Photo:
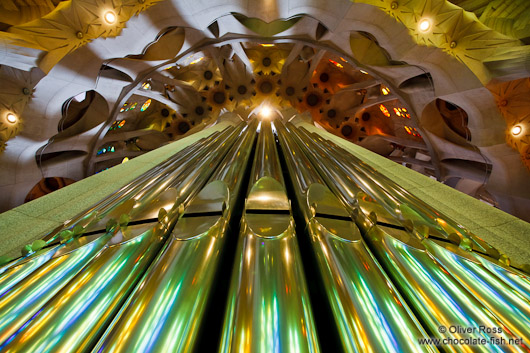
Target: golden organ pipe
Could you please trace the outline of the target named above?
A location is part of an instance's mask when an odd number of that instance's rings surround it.
[[[445,338],[444,332],[439,331],[439,326],[478,327],[502,328],[502,333],[473,332],[473,333],[456,332],[451,335],[457,339],[471,337],[477,340],[485,339],[487,343],[475,346],[462,346],[458,345],[444,346],[448,350],[457,352],[478,351],[488,352],[497,351],[509,351],[520,352],[528,350],[528,346],[497,346],[490,339],[490,335],[498,339],[503,339],[507,342],[511,339],[517,338],[500,320],[446,271],[442,264],[432,257],[420,240],[421,238],[417,233],[409,232],[403,228],[377,225],[377,218],[372,219],[357,210],[351,212],[358,215],[358,223],[362,228],[363,234],[380,263],[398,287],[410,305],[418,314],[419,318],[431,336],[443,339]],[[290,129],[301,144],[309,147],[311,151],[319,151],[317,145],[311,136],[294,128]],[[324,169],[329,167],[323,163],[324,158],[330,159],[331,155],[320,149],[320,155],[313,153],[306,153],[316,168]],[[333,181],[328,186],[332,188],[343,201],[348,204],[350,198],[342,196],[339,189],[334,187]],[[336,163],[331,167],[348,175],[348,170]],[[349,206],[357,208],[357,202]],[[359,187],[352,185],[355,189]]]
[[[270,122],[262,121],[250,179],[250,189],[246,200],[229,295],[226,314],[222,332],[220,352],[316,352],[320,351],[294,227],[289,201],[287,197]]]
[[[376,352],[437,352],[436,347],[429,345],[420,346],[416,343],[418,338],[427,336],[401,296],[384,272],[362,240],[359,230],[343,205],[326,186],[302,151],[293,140],[287,129],[279,122],[275,123],[283,153],[301,210],[308,225],[308,231],[325,287],[326,293],[332,308],[336,324],[341,334],[341,342],[345,352],[364,352],[369,348]]]
[[[210,178],[208,183],[187,206],[182,216],[177,223],[168,242],[94,350],[98,352],[188,352],[194,347],[201,321],[214,279],[217,266],[226,236],[227,228],[241,183],[242,176],[245,170],[255,136],[256,123],[254,121],[245,131]],[[124,331],[128,332],[127,336],[123,336]]]
[[[322,136],[277,120],[274,123],[291,183],[285,183],[271,123],[263,120],[257,143],[253,149],[258,121],[254,120],[213,134],[185,148],[46,235],[46,247],[0,267],[0,352],[183,352],[203,350],[226,352],[329,352],[330,337],[318,336],[335,330],[345,352],[530,352],[530,276],[508,265],[508,261],[484,241]],[[293,212],[302,215],[308,233],[295,234]],[[222,288],[223,268],[231,267],[230,255],[235,255],[228,289]],[[443,339],[486,340],[479,344],[443,344]],[[324,319],[329,328],[315,325],[314,310]],[[239,230],[236,208],[245,201]],[[308,248],[299,249],[297,237],[307,239]],[[288,194],[298,201],[292,211]],[[227,302],[218,312],[213,304]],[[502,331],[476,331],[480,327]],[[308,291],[307,277],[315,287]]]
[[[106,233],[75,239],[56,252],[52,258],[36,271],[15,286],[0,299],[0,320],[2,350],[9,351],[25,344],[25,348],[31,351],[54,351],[58,349],[82,349],[94,344],[100,326],[104,324],[141,273],[143,267],[149,264],[151,258],[161,244],[162,236],[166,233],[164,225],[159,225],[146,233],[146,225],[127,230],[117,227]],[[211,164],[219,152],[224,139],[220,137],[216,143],[210,144],[209,148],[212,153],[199,164],[197,168],[211,174]],[[189,176],[181,194],[182,201],[188,197],[197,181]],[[105,302],[105,296],[100,296],[98,291],[116,292],[112,300]],[[56,335],[43,335],[41,330],[48,331],[50,322],[55,324]],[[79,333],[78,327],[87,328],[91,340],[86,340]],[[100,305],[94,304],[88,311],[82,304],[94,300]],[[81,318],[72,320],[72,312],[80,312]],[[94,311],[102,318],[101,323],[93,319]],[[64,340],[56,341],[60,334],[67,336]],[[118,270],[118,275],[114,274],[109,278],[112,269]],[[65,330],[64,325],[70,321],[69,330]],[[45,305],[56,294],[53,301]]]

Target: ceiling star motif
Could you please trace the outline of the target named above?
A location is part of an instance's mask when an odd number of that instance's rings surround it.
[[[200,60],[197,64],[191,65],[179,71],[176,76],[177,79],[188,82],[197,90],[208,89],[218,84],[222,79],[220,72],[217,66],[214,61],[209,58],[205,58]]]
[[[23,120],[21,116],[26,106],[32,97],[34,87],[42,76],[35,70],[28,72],[15,69],[8,66],[2,65],[0,68],[0,79],[2,83],[0,86],[0,140],[6,141],[11,138],[19,134],[23,128]],[[6,116],[10,113],[17,115],[17,122],[11,123],[6,120]]]
[[[494,97],[498,107],[506,121],[507,125],[506,134],[506,138],[507,144],[519,152],[524,163],[530,170],[530,78],[526,78],[513,81],[493,83],[489,83],[488,87]],[[521,128],[521,133],[514,135],[512,129],[517,126]]]
[[[137,0],[114,1],[110,0],[78,0],[62,2],[51,12],[39,19],[22,24],[10,27],[9,32],[20,36],[20,45],[25,47],[40,48],[49,52],[39,61],[39,67],[46,73],[50,71],[56,63],[69,53],[99,37],[105,38],[119,35],[128,20],[133,16],[162,0],[145,0],[142,4]],[[112,11],[116,17],[115,23],[106,23],[104,17],[105,11]],[[0,37],[7,35],[0,32]]]
[[[332,60],[324,60],[319,63],[310,83],[315,83],[319,85],[322,89],[327,89],[331,93],[335,93],[347,85],[354,83],[351,77],[343,74],[342,71],[344,62],[339,62]]]
[[[256,94],[254,98],[252,98],[253,103],[257,105],[264,100],[276,100],[276,94],[278,90],[279,86],[279,75],[271,75],[267,74],[265,75],[259,75],[256,77],[255,90]]]
[[[264,74],[270,74],[272,73],[277,74],[281,73],[282,68],[285,61],[285,55],[282,50],[278,49],[270,50],[272,49],[261,50],[263,49],[248,49],[247,52],[248,57],[253,66],[254,73],[262,72]]]
[[[230,98],[233,99],[235,107],[242,106],[247,106],[251,105],[251,100],[255,88],[254,85],[254,77],[250,69],[246,67],[242,60],[238,56],[234,56],[231,60],[225,62],[225,88],[228,90]]]
[[[210,89],[205,93],[207,100],[208,105],[212,108],[210,116],[213,120],[218,117],[222,110],[226,110],[231,111],[234,105],[233,100],[230,100],[229,94],[225,87],[224,82],[218,85],[217,85]]]
[[[380,0],[351,0],[355,2],[364,3],[376,6],[396,19],[407,27],[413,39],[419,44],[438,47],[468,66],[483,83],[489,82],[490,78],[488,71],[483,65],[483,61],[493,55],[515,55],[513,47],[520,47],[522,43],[518,40],[511,38],[488,27],[478,20],[475,14],[467,11],[445,0],[408,0],[404,1]],[[419,22],[426,19],[430,21],[431,27],[425,31],[420,31]]]

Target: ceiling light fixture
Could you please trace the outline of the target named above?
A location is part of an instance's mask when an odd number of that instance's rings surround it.
[[[522,131],[522,127],[519,125],[517,125],[513,127],[511,131],[512,135],[516,136],[519,135]]]
[[[16,123],[17,121],[17,117],[12,113],[8,113],[6,116],[7,121],[12,124]]]
[[[425,18],[419,21],[419,30],[422,32],[426,32],[430,30],[431,28],[431,22],[430,20]]]
[[[115,23],[116,19],[116,16],[114,12],[110,11],[109,11],[105,13],[104,16],[105,21],[109,24],[111,24]]]
[[[360,71],[362,74],[366,74],[366,75],[369,73],[363,70],[361,68]]]

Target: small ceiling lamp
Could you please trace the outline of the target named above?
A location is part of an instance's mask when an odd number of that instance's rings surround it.
[[[104,15],[104,17],[105,21],[109,24],[112,24],[116,22],[116,17],[115,13],[111,11],[107,11]]]
[[[368,72],[364,71],[365,70],[360,69],[360,72],[363,74],[368,75]]]
[[[9,123],[14,124],[16,123],[18,119],[17,118],[13,113],[9,113],[6,115],[6,119]]]
[[[421,19],[418,24],[419,30],[422,32],[426,32],[430,30],[431,28],[431,22],[429,19],[423,18],[425,19]]]
[[[519,135],[522,131],[522,127],[519,125],[515,125],[517,126],[514,126],[511,130],[512,135],[516,136]]]

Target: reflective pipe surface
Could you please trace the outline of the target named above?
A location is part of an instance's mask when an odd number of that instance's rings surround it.
[[[308,223],[308,231],[335,320],[340,332],[341,342],[345,352],[438,352],[434,345],[418,345],[418,338],[427,338],[426,334],[403,299],[366,246],[357,227],[342,204],[325,185],[311,165],[304,153],[293,140],[294,136],[281,123],[275,123],[282,149],[302,212]],[[325,161],[319,160],[316,169],[320,170]]]
[[[422,203],[370,167],[317,136],[290,125],[275,124],[287,171],[282,171],[271,124],[263,121],[257,145],[253,150],[257,120],[215,134],[179,152],[102,201],[48,233],[46,247],[0,267],[0,352],[168,352],[209,351],[232,352],[316,352],[320,351],[385,352],[529,352],[530,276],[510,266],[508,260],[468,231]],[[295,235],[293,212],[298,215],[307,232]],[[312,307],[323,322],[316,327]],[[238,208],[245,200],[240,228]],[[293,211],[288,194],[297,200]],[[284,183],[283,175],[288,175],[291,183]],[[305,280],[311,280],[311,293]],[[297,235],[304,246],[299,249]]]
[[[432,336],[442,339],[449,337],[464,339],[468,337],[487,340],[484,344],[468,345],[456,345],[444,346],[444,349],[454,351],[513,352],[520,352],[527,351],[529,347],[516,345],[507,345],[510,338],[518,338],[490,311],[449,274],[438,262],[432,258],[421,243],[404,231],[392,228],[376,226],[369,230],[366,237],[370,242],[379,259],[414,309],[418,312],[422,321]],[[459,332],[449,333],[450,327],[465,328],[477,328],[474,332]],[[505,339],[506,345],[498,345],[489,338]],[[480,332],[479,327],[495,329],[502,332]],[[446,328],[447,332],[440,332],[442,326]]]
[[[0,297],[13,286],[15,285],[50,259],[53,255],[61,246],[56,245],[52,247],[40,250],[36,256],[25,258],[12,266],[6,269],[6,271],[0,275]]]
[[[120,306],[153,258],[162,244],[165,229],[161,224],[132,226],[120,232],[129,240],[108,247],[95,258],[66,286],[36,314],[32,320],[19,331],[8,344],[2,347],[1,352],[75,352],[87,350],[95,344],[112,319],[115,312]],[[143,231],[146,227],[151,229]]]
[[[187,159],[200,148],[204,148],[214,141],[219,135],[229,133],[234,127],[229,127],[220,132],[215,132],[206,138],[200,140],[186,147],[158,165],[141,175],[122,187],[114,193],[108,196],[87,210],[65,222],[65,226],[55,230],[42,238],[49,244],[54,242],[60,230],[67,229],[71,229],[79,224],[85,227],[94,221],[96,217],[101,218],[101,215],[109,212],[109,208],[115,208],[120,201],[126,199],[131,195],[142,190],[147,187],[155,180],[160,178],[160,172],[167,168],[178,164]]]
[[[452,244],[445,243],[441,246],[433,239],[429,238],[423,241],[427,249],[449,273],[461,283],[464,287],[499,319],[515,337],[523,338],[526,342],[530,342],[530,302],[516,291],[507,286],[495,276],[484,268],[476,258],[472,255]],[[368,180],[376,180],[375,169],[365,168],[369,171]],[[438,213],[437,224],[447,224]],[[407,201],[406,197],[402,194],[396,198]],[[405,216],[404,208],[400,206],[401,214]],[[391,189],[395,194],[400,192],[395,188]],[[480,248],[492,248],[486,244]],[[415,213],[414,210],[408,210],[408,214]],[[430,236],[431,227],[429,233],[421,235]]]
[[[481,262],[483,266],[487,268],[490,272],[494,274],[504,282],[517,291],[521,295],[525,297],[530,302],[530,276],[523,273],[502,263],[498,262],[492,262],[489,258],[485,258],[479,254],[473,253],[477,259]]]
[[[288,199],[286,193],[270,122],[262,121],[252,170],[250,187],[245,206],[228,300],[227,310],[223,328],[220,352],[320,352],[310,303]]]
[[[177,223],[168,242],[94,350],[96,352],[188,352],[193,348],[211,289],[226,235],[227,227],[255,137],[256,124],[252,123],[235,143],[214,173],[205,187],[194,197]],[[129,333],[124,337],[124,330]]]
[[[2,318],[0,325],[10,325],[1,331],[3,335],[11,334],[21,326],[39,310],[41,306],[71,280],[90,260],[94,256],[100,252],[109,240],[112,249],[112,242],[118,243],[124,240],[120,231],[116,232],[117,228],[103,235],[97,234],[73,240],[54,254],[54,258],[43,265],[41,269],[37,270],[0,299],[0,314]],[[209,170],[208,162],[215,160],[215,153],[202,163],[207,165],[203,169]],[[4,336],[0,336],[3,346],[7,343]],[[211,146],[214,152],[219,145],[218,143]],[[121,251],[124,252],[133,245],[129,244]],[[88,291],[94,295],[100,295],[98,291]],[[96,261],[104,261],[105,256],[99,257]],[[85,289],[73,284],[74,288],[81,290]],[[105,268],[100,273],[105,277]],[[85,315],[90,314],[90,310],[86,310]],[[85,246],[88,240],[94,240]],[[52,308],[51,316],[55,315]],[[115,236],[111,240],[111,234]],[[53,350],[57,347],[49,347]],[[46,341],[45,346],[50,344]],[[191,187],[186,184],[187,189]],[[8,339],[13,340],[14,336]]]
[[[466,237],[472,240],[471,246],[477,250],[498,258],[498,252],[491,246],[462,226],[453,221],[452,219],[442,214],[385,176],[381,174],[369,165],[355,157],[339,146],[328,140],[324,139],[316,134],[310,134],[316,137],[319,142],[330,151],[340,151],[340,155],[348,155],[347,159],[342,159],[343,165],[352,166],[365,174],[368,179],[372,180],[393,195],[402,203],[400,209],[402,216],[406,219],[411,219],[413,223],[424,224],[437,233],[445,234],[445,238],[449,239],[452,235],[456,235],[460,238]],[[458,240],[454,238],[450,240],[457,242]],[[306,129],[301,129],[306,133],[308,133]]]
[[[306,129],[299,129],[298,133],[306,139],[320,142],[315,144],[322,156],[328,158],[333,158],[337,166],[339,165],[343,172],[351,178],[364,192],[372,197],[392,215],[396,220],[402,224],[409,222],[416,226],[425,226],[429,228],[430,232],[444,239],[450,238],[437,223],[433,225],[429,219],[425,219],[422,214],[417,212],[408,206],[399,193],[389,191],[387,185],[383,184],[381,178],[377,178],[369,177],[361,167],[357,163],[353,163],[349,154],[347,157],[340,153],[337,153],[330,148],[327,141],[314,134],[310,134]]]
[[[490,336],[504,338],[507,343],[510,338],[518,338],[489,310],[451,276],[439,262],[434,259],[420,241],[421,237],[417,234],[409,233],[403,228],[376,225],[377,217],[369,222],[358,222],[363,228],[364,236],[383,267],[418,316],[424,327],[432,337],[443,339],[448,337],[439,331],[439,326],[449,327],[453,326],[462,327],[500,327],[503,332],[489,334],[482,332],[469,333],[463,332],[450,333],[450,337],[458,339],[469,337],[487,340],[487,344],[474,346],[456,345],[444,346],[444,349],[452,351],[482,351],[486,352],[501,351],[527,351],[527,346],[499,346],[490,341]],[[298,130],[293,130],[312,150],[316,149],[315,142],[311,140],[307,134],[300,134]],[[341,165],[335,164],[335,168],[340,169]],[[344,201],[348,202],[348,197],[342,197]]]
[[[142,215],[138,215],[136,211],[141,208],[144,214],[148,213],[145,209],[145,204],[151,203],[155,208],[155,214],[144,218],[155,218],[161,205],[157,207],[159,200],[153,200],[161,191],[178,182],[185,178],[185,170],[193,163],[184,163],[181,158],[188,155],[194,149],[187,149],[186,155],[175,158],[170,158],[171,163],[162,163],[166,169],[173,170],[169,172],[155,168],[159,173],[150,180],[146,179],[138,184],[131,184],[135,187],[128,190],[126,194],[112,197],[113,202],[105,204],[106,211],[96,209],[80,222],[75,224],[83,227],[83,232],[104,232],[107,222],[111,219],[118,220],[122,214],[127,214],[132,218],[142,219]],[[52,256],[55,251],[62,245],[53,245],[51,249],[45,249],[34,253],[5,266],[5,275],[0,273],[0,295],[31,273]],[[201,157],[216,149],[220,143],[216,137],[230,134],[232,129],[228,129],[222,134],[217,134],[194,146]],[[126,196],[142,198],[142,205]],[[151,185],[150,191],[146,194],[145,189]],[[162,187],[154,188],[156,184],[162,184]],[[53,243],[56,238],[52,238],[48,243]],[[167,192],[168,196],[172,194]]]
[[[507,328],[512,332],[514,336],[523,338],[525,342],[530,343],[530,302],[521,294],[507,285],[484,267],[472,254],[459,248],[453,244],[441,243],[431,240],[427,240],[423,242],[426,247],[443,266],[454,277],[471,293],[504,323]]]
[[[189,156],[195,150],[212,142],[220,133],[215,131],[207,138],[202,139],[186,147],[177,153],[145,173],[139,176],[112,194],[95,204],[95,205],[69,220],[64,222],[63,226],[58,227],[43,237],[49,246],[58,242],[58,235],[63,230],[72,229],[76,226],[81,226],[85,232],[91,231],[87,229],[90,225],[91,230],[100,230],[104,228],[107,220],[115,215],[108,216],[103,219],[105,214],[118,207],[127,196],[144,188],[150,183],[152,179],[156,179],[159,173],[162,169],[178,163]],[[12,267],[18,266],[31,260],[33,264],[42,262],[43,260],[32,261],[32,259],[38,257],[47,251],[42,250],[16,259],[0,267],[0,275]],[[26,274],[31,273],[29,264],[23,267]],[[234,128],[230,127],[220,132],[225,134]]]
[[[113,237],[113,231],[103,235],[98,234],[73,240],[54,254],[52,258],[15,286],[0,298],[0,346],[4,346],[8,341],[14,338],[16,333],[22,328],[25,323],[38,313],[41,307],[84,268],[88,262],[98,254],[109,239]]]

